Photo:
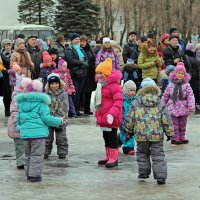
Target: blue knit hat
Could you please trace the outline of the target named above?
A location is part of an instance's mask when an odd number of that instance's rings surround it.
[[[175,67],[176,66],[170,65],[169,64],[166,68],[166,72],[169,77],[170,72],[174,71]]]
[[[150,78],[147,78],[143,79],[143,80],[141,84],[142,89],[143,88],[149,86],[156,86],[156,84],[154,80]]]
[[[55,73],[52,73],[47,76],[47,80],[49,85],[54,82],[58,82],[60,85],[60,76],[59,75]]]
[[[76,38],[80,37],[79,34],[75,33],[72,33],[70,37],[71,42],[72,41]]]

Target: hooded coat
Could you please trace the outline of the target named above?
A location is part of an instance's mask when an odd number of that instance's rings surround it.
[[[159,97],[161,92],[158,86],[148,86],[139,90],[137,94],[136,100],[131,107],[126,118],[126,126],[125,130],[130,133],[134,134],[135,136],[136,141],[143,141],[158,142],[163,140],[164,138],[164,133],[168,136],[172,136],[173,134],[173,126],[170,115],[169,114],[166,106],[160,102],[160,98]]]
[[[176,117],[181,116],[186,116],[190,114],[188,113],[195,112],[195,101],[193,92],[191,87],[188,81],[190,80],[190,76],[187,72],[183,81],[183,84],[181,85],[183,93],[183,98],[184,99],[180,100],[178,98],[176,102],[173,102],[172,98],[175,86],[173,82],[174,78],[174,74],[173,73],[171,77],[170,75],[170,80],[173,81],[169,83],[163,95],[161,100],[166,104],[171,115]]]
[[[102,86],[102,102],[99,110],[96,110],[95,116],[96,118],[97,124],[101,127],[113,128],[117,128],[121,125],[122,121],[122,111],[123,99],[122,90],[119,84],[120,81],[122,77],[121,71],[115,70],[111,72],[113,73],[105,79],[106,83],[106,85],[104,86]],[[107,115],[110,114],[114,116],[114,120],[112,124],[109,124],[107,121]]]
[[[49,107],[50,101],[51,103],[50,97],[46,94],[41,93],[37,92],[32,92],[28,93],[20,93],[16,95],[14,99],[18,105],[18,118],[17,120],[19,125],[21,126],[20,131],[20,138],[23,139],[45,138],[47,137],[49,133],[48,126],[57,127],[59,127],[62,123],[62,118],[58,117],[54,117],[50,115]]]
[[[157,79],[158,75],[158,67],[161,67],[162,65],[162,64],[157,52],[157,50],[156,48],[153,54],[150,54],[148,51],[148,47],[146,43],[144,43],[141,48],[141,53],[139,54],[138,61],[139,68],[143,69],[142,70],[142,79],[148,78]],[[154,62],[157,61],[157,64],[152,65],[152,62]]]

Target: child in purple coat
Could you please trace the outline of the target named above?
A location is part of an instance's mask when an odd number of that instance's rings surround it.
[[[170,77],[171,81],[167,87],[162,97],[162,101],[166,104],[171,115],[174,127],[174,131],[175,133],[173,137],[172,135],[171,142],[173,144],[186,144],[190,142],[185,137],[186,131],[186,127],[188,115],[194,112],[195,112],[195,100],[193,92],[191,87],[189,83],[190,77],[191,76],[187,73],[183,63],[179,62],[175,68],[175,69],[173,73]]]

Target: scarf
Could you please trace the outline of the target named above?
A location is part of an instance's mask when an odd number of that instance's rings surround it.
[[[182,87],[183,81],[181,80],[175,80],[177,81],[173,81],[174,85],[175,85],[174,90],[172,96],[172,100],[174,103],[178,100],[182,100],[183,98],[183,94]]]
[[[76,50],[77,54],[78,52],[79,60],[84,60],[84,56],[85,57],[80,48],[80,43],[78,44],[72,44],[72,47]]]
[[[102,86],[105,86],[106,84],[106,82],[104,81],[99,81],[97,84],[97,89],[96,87],[94,102],[94,106],[96,110],[99,110],[102,102]]]
[[[16,52],[20,53],[20,67],[24,67],[30,69],[34,68],[33,67],[33,64],[28,56],[26,49],[15,49]]]

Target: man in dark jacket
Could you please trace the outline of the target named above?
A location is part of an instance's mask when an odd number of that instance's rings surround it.
[[[36,42],[36,41],[38,37],[34,35],[30,35],[28,38],[28,39],[26,47],[31,56],[31,59],[34,64],[34,72],[32,72],[32,79],[37,79],[39,77],[40,69],[40,64],[43,62],[42,57],[42,51],[37,47]]]
[[[127,63],[127,60],[130,58],[134,60],[135,62],[138,58],[138,54],[139,54],[138,50],[138,46],[136,42],[136,36],[137,36],[136,32],[130,32],[129,35],[129,39],[128,44],[124,45],[123,50],[123,54],[122,52],[124,63]]]

